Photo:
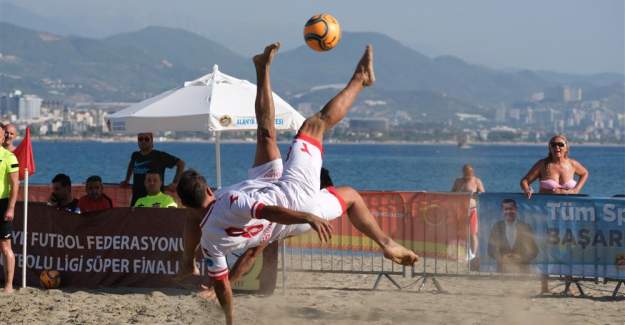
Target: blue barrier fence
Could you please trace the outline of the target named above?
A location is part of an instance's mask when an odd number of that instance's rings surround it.
[[[489,272],[535,273],[579,277],[597,277],[615,279],[625,279],[625,200],[620,198],[599,198],[556,195],[536,195],[529,199],[520,194],[492,193],[483,193],[478,196],[480,259],[480,271]]]

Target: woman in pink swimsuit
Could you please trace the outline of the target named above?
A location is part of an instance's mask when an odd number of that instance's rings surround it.
[[[535,180],[539,179],[540,186],[539,193],[564,194],[575,194],[579,193],[589,176],[587,169],[580,163],[573,159],[569,158],[569,145],[567,139],[562,135],[557,135],[550,139],[548,147],[549,153],[547,157],[536,162],[526,176],[521,180],[520,185],[523,191],[527,196],[529,200],[533,192],[531,185]],[[544,274],[541,280],[541,293],[549,293],[548,282],[548,275]],[[576,182],[575,175],[580,176]]]
[[[564,194],[577,194],[581,190],[588,178],[589,174],[585,167],[576,160],[569,158],[569,145],[567,139],[562,135],[558,135],[551,138],[549,142],[549,153],[547,157],[538,161],[521,181],[520,186],[529,199],[534,191],[530,185],[536,180],[539,179],[540,186],[539,193]],[[575,180],[575,175],[579,175],[579,180]]]

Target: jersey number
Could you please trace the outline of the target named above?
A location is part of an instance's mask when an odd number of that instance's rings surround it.
[[[251,238],[258,234],[263,230],[264,226],[265,225],[259,224],[261,225],[256,225],[247,227],[243,229],[231,227],[226,229],[225,230],[228,235],[232,237],[239,237],[241,236],[245,238]]]

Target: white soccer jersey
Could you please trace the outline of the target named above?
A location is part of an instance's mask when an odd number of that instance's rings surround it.
[[[200,225],[202,232],[201,244],[203,253],[205,257],[209,276],[217,278],[222,278],[228,274],[228,267],[225,255],[235,250],[244,249],[258,246],[270,240],[274,224],[264,219],[258,219],[259,214],[266,203],[251,197],[245,192],[230,190],[220,194],[219,198],[212,204]]]

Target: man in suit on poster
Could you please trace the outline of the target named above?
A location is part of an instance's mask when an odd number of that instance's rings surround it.
[[[504,199],[501,204],[504,220],[499,221],[492,227],[489,238],[488,245],[488,255],[497,261],[497,272],[530,272],[529,264],[535,259],[538,254],[538,249],[532,229],[529,225],[517,220],[517,203],[512,199]]]

